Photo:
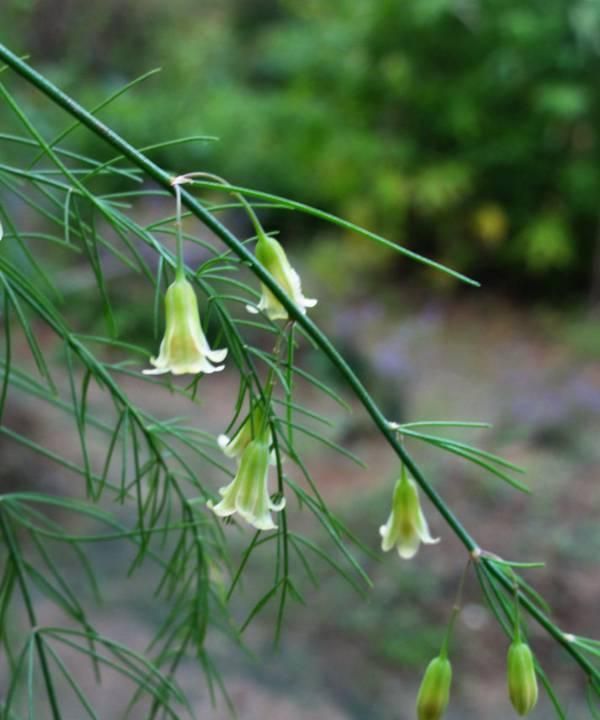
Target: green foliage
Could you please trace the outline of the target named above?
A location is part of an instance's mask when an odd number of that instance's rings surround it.
[[[509,562],[481,549],[403,446],[416,440],[470,462],[519,490],[528,490],[515,476],[519,468],[491,453],[445,436],[448,429],[480,427],[481,423],[443,421],[391,424],[356,374],[323,332],[303,313],[247,247],[256,237],[239,237],[216,216],[230,206],[247,211],[258,235],[264,234],[256,213],[296,212],[474,285],[469,279],[350,221],[285,197],[230,184],[202,171],[175,178],[0,44],[0,55],[13,71],[8,75],[50,100],[41,112],[33,109],[33,96],[21,91],[18,99],[2,82],[0,94],[14,125],[0,140],[18,151],[14,164],[0,164],[2,241],[0,252],[3,334],[0,356],[0,413],[4,413],[9,397],[27,398],[69,422],[76,446],[55,450],[3,420],[1,436],[55,463],[76,485],[61,493],[5,491],[0,498],[0,552],[4,563],[0,581],[0,643],[12,677],[1,710],[6,717],[35,716],[41,706],[56,720],[62,717],[66,687],[88,718],[98,716],[83,687],[69,671],[67,653],[88,659],[96,681],[106,666],[131,681],[134,687],[130,707],[140,704],[147,718],[193,716],[193,708],[177,682],[179,665],[191,659],[202,669],[211,698],[219,688],[227,698],[207,640],[213,636],[235,643],[260,612],[275,609],[274,640],[283,632],[290,601],[304,602],[298,576],[316,580],[311,563],[320,559],[361,591],[372,585],[359,559],[367,549],[329,509],[302,453],[316,441],[348,460],[358,460],[325,433],[329,421],[304,404],[299,389],[306,383],[346,407],[336,390],[302,367],[295,355],[300,342],[307,341],[327,359],[467,552],[467,569],[474,566],[490,609],[508,635],[525,623],[514,613],[515,604],[565,650],[589,679],[592,701],[600,692],[597,640],[569,637],[551,620],[546,603],[512,568],[536,568],[538,563]],[[140,301],[158,314],[163,292],[175,272],[187,278],[192,294],[203,297],[205,324],[218,347],[226,347],[238,384],[229,427],[235,431],[261,403],[262,473],[268,474],[271,451],[277,483],[272,500],[278,511],[278,523],[252,535],[237,558],[230,550],[226,528],[206,506],[217,498],[212,483],[215,473],[227,484],[234,474],[210,433],[169,412],[152,413],[135,397],[128,382],[150,382],[169,399],[178,393],[192,408],[207,381],[197,374],[188,385],[149,379],[139,369],[148,351],[121,334],[115,304],[125,302],[117,287],[140,287]],[[89,546],[115,541],[128,558],[128,577],[151,565],[155,584],[153,600],[162,608],[154,637],[141,653],[99,631],[92,611],[102,592]],[[459,163],[445,161],[416,169],[410,196],[425,218],[441,216],[461,204],[474,187],[475,177]],[[77,328],[77,304],[65,298],[63,268],[77,265],[88,273],[89,284],[76,298],[93,297],[103,322],[93,335]],[[233,619],[230,602],[238,594],[255,551],[271,549],[271,571],[265,583],[253,584],[243,620]],[[278,326],[266,312],[250,321],[239,313],[240,306],[257,303],[256,279],[283,306],[288,321]],[[280,500],[312,514],[330,544],[326,550],[292,529],[293,511]],[[128,205],[131,200],[149,201],[158,197],[175,205],[175,213],[147,221]],[[415,28],[446,20],[446,2],[429,3],[410,9]],[[60,562],[67,551],[81,564],[82,588],[76,592],[64,578]],[[554,264],[564,233],[553,215],[544,232],[554,234],[553,252],[542,261]],[[322,41],[344,55],[348,38],[333,25]],[[360,34],[371,26],[360,22],[365,6],[340,4]],[[295,21],[301,25],[332,11],[308,4]],[[153,152],[181,151],[188,141],[160,142],[147,138]],[[190,216],[220,240],[218,245],[183,224]],[[40,595],[59,617],[58,625],[40,620]],[[183,242],[206,253],[197,263],[184,263]],[[550,681],[536,668],[560,717],[565,717]],[[54,126],[53,114],[61,108],[77,126]],[[55,509],[78,518],[74,528],[51,517]],[[489,207],[485,228],[499,227],[501,212]],[[52,247],[47,264],[33,249],[40,240]],[[74,141],[70,130],[84,130],[94,141]],[[535,257],[539,257],[539,229],[530,234]],[[246,32],[253,16],[236,15]],[[106,270],[112,265],[123,274],[112,279]],[[389,30],[382,15],[377,37]],[[20,362],[23,347],[29,350],[30,363]],[[531,24],[521,22],[519,33],[531,33]],[[215,202],[215,192],[227,194],[227,202]],[[91,152],[97,142],[106,145],[102,153]],[[250,473],[244,479],[245,492],[252,488]],[[381,5],[395,18],[396,5]],[[397,655],[391,646],[380,648],[389,656]],[[92,451],[99,437],[100,458]],[[300,53],[297,62],[314,62]],[[355,70],[359,87],[361,61]],[[157,187],[142,185],[149,177]],[[249,333],[260,332],[260,344]]]

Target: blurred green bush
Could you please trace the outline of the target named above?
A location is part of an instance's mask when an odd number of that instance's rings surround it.
[[[178,146],[158,152],[157,160],[181,172],[205,167],[238,182],[320,205],[496,286],[517,293],[534,293],[559,301],[600,288],[595,258],[600,258],[600,149],[597,136],[600,125],[600,4],[594,0],[305,0],[171,0],[105,0],[101,3],[82,3],[75,0],[4,0],[4,41],[26,53],[90,107],[136,74],[162,64],[164,73],[117,100],[104,114],[116,128],[141,146],[182,135],[217,134],[221,142]],[[338,277],[354,277],[366,265],[373,274],[403,261],[370,246],[366,259],[351,238],[338,238]],[[332,252],[331,235],[316,249],[315,264],[330,264]],[[295,238],[314,236],[314,228],[291,217]],[[103,151],[81,132],[78,150],[87,153]]]

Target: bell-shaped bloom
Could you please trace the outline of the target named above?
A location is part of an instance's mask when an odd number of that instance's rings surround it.
[[[280,512],[285,506],[285,497],[276,503],[271,500],[268,489],[269,458],[270,452],[267,438],[263,436],[249,442],[242,453],[235,478],[229,485],[220,489],[221,500],[216,506],[210,501],[206,504],[216,514],[221,517],[228,517],[237,512],[242,518],[259,530],[268,530],[277,528],[271,516],[271,511]]]
[[[521,716],[528,715],[535,706],[538,698],[538,688],[533,654],[527,643],[515,639],[509,649],[507,661],[507,673],[509,697],[516,712]]]
[[[193,287],[185,278],[177,278],[166,291],[165,300],[166,330],[159,351],[158,357],[150,359],[154,368],[144,370],[144,374],[161,374],[170,372],[175,375],[217,372],[223,370],[224,365],[213,365],[223,361],[227,354],[227,349],[211,350],[201,326],[197,300]]]
[[[439,538],[433,538],[430,533],[429,528],[421,507],[416,483],[409,477],[403,465],[400,478],[396,483],[393,496],[391,512],[386,524],[380,527],[380,534],[382,538],[382,550],[386,552],[396,547],[400,556],[406,559],[410,559],[417,553],[420,543],[431,544],[439,542]]]
[[[417,714],[418,720],[441,720],[449,702],[452,674],[451,664],[447,657],[440,655],[432,660],[427,668],[420,687],[417,699]]]
[[[220,447],[226,456],[232,458],[239,457],[251,441],[261,432],[264,422],[264,411],[262,403],[258,402],[252,407],[250,412],[235,434],[231,437],[224,434],[219,435],[217,441]],[[269,431],[268,438],[268,444],[271,445],[271,436]]]
[[[256,248],[256,256],[260,263],[267,269],[290,299],[294,302],[301,312],[305,314],[306,308],[315,306],[318,300],[305,298],[302,292],[300,278],[295,270],[291,266],[283,248],[277,240],[260,232]],[[288,312],[268,288],[261,283],[261,298],[258,306],[246,305],[247,310],[253,314],[263,310],[271,320],[288,319]]]

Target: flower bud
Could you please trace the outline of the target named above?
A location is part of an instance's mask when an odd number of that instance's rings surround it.
[[[419,690],[416,707],[418,720],[441,720],[448,704],[452,677],[452,670],[450,661],[441,655],[432,660],[428,665]]]
[[[509,696],[515,711],[521,716],[528,715],[537,703],[538,690],[534,659],[528,644],[516,639],[510,646],[507,660],[508,672],[507,672]]]

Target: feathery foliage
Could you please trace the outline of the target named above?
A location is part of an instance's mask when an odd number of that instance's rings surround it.
[[[552,621],[547,604],[517,572],[537,564],[506,561],[480,548],[404,447],[422,442],[466,460],[520,491],[527,491],[516,466],[491,453],[444,436],[444,428],[481,426],[471,422],[390,423],[336,347],[288,296],[249,248],[262,231],[257,212],[305,212],[472,284],[472,280],[340,218],[292,200],[190,172],[183,183],[149,159],[165,142],[138,151],[95,117],[120,91],[89,113],[1,44],[0,57],[6,64],[0,86],[1,101],[12,111],[15,129],[0,136],[0,143],[28,152],[28,163],[0,165],[2,244],[0,250],[3,332],[0,356],[0,431],[5,440],[55,463],[65,481],[61,493],[17,489],[0,495],[1,576],[0,581],[0,640],[12,680],[2,701],[2,717],[64,716],[61,703],[68,692],[79,702],[82,717],[100,717],[88,693],[68,668],[74,657],[85,657],[97,679],[108,669],[131,681],[132,695],[129,709],[139,704],[148,718],[193,716],[194,710],[177,680],[179,667],[192,659],[202,669],[210,696],[226,691],[209,647],[213,635],[239,644],[245,629],[269,603],[277,608],[274,636],[280,638],[291,600],[303,602],[298,579],[318,559],[333,566],[361,593],[371,586],[359,559],[364,547],[329,509],[302,453],[306,444],[320,443],[340,455],[340,462],[359,460],[327,435],[328,420],[304,404],[301,389],[308,386],[346,408],[346,398],[304,367],[297,348],[308,342],[334,365],[346,389],[360,402],[388,444],[464,546],[491,612],[510,638],[516,625],[525,633],[525,617],[541,626],[585,673],[592,717],[600,695],[599,642],[566,634]],[[180,271],[198,295],[212,347],[227,347],[229,368],[237,373],[237,394],[232,404],[228,435],[253,419],[255,407],[261,406],[278,484],[271,500],[280,510],[275,528],[256,532],[236,560],[227,539],[233,530],[205,507],[216,500],[213,481],[216,473],[228,484],[236,474],[213,435],[186,417],[168,415],[169,398],[177,397],[195,411],[209,379],[197,375],[187,384],[142,374],[149,346],[132,342],[120,329],[119,304],[135,301],[154,308],[156,343],[163,292]],[[157,579],[153,597],[162,610],[155,636],[146,648],[136,649],[103,633],[91,608],[103,598],[94,546],[112,543],[127,564],[124,578],[135,583],[142,567],[151,566]],[[69,424],[76,447],[58,448],[5,421],[12,397],[30,401],[56,422]],[[231,616],[230,601],[239,590],[253,555],[268,544],[275,548],[272,579],[240,622]],[[59,107],[66,115],[65,130],[51,140],[18,97],[20,82],[36,88],[54,111]],[[70,151],[66,138],[76,129],[104,142],[116,154],[107,163]],[[264,314],[248,317],[243,306],[257,304],[256,278],[278,300],[290,319],[281,325]],[[292,528],[297,506],[313,514],[329,538],[330,548],[321,548]],[[95,298],[93,332],[78,327],[77,305],[86,297],[77,283],[82,275]],[[169,202],[169,215],[146,222],[138,220],[129,203],[157,199]],[[230,208],[246,212],[254,224],[252,237],[238,236],[218,218]],[[147,382],[164,392],[164,414],[149,410],[140,391]],[[65,579],[61,563],[68,553],[81,565],[81,587],[73,588]],[[538,674],[560,718],[566,715],[549,678],[538,664]],[[104,180],[116,177],[127,190],[104,193]],[[183,242],[199,259],[181,265]],[[32,362],[21,362],[22,346],[26,344]],[[88,272],[71,275],[70,269],[84,264]]]

